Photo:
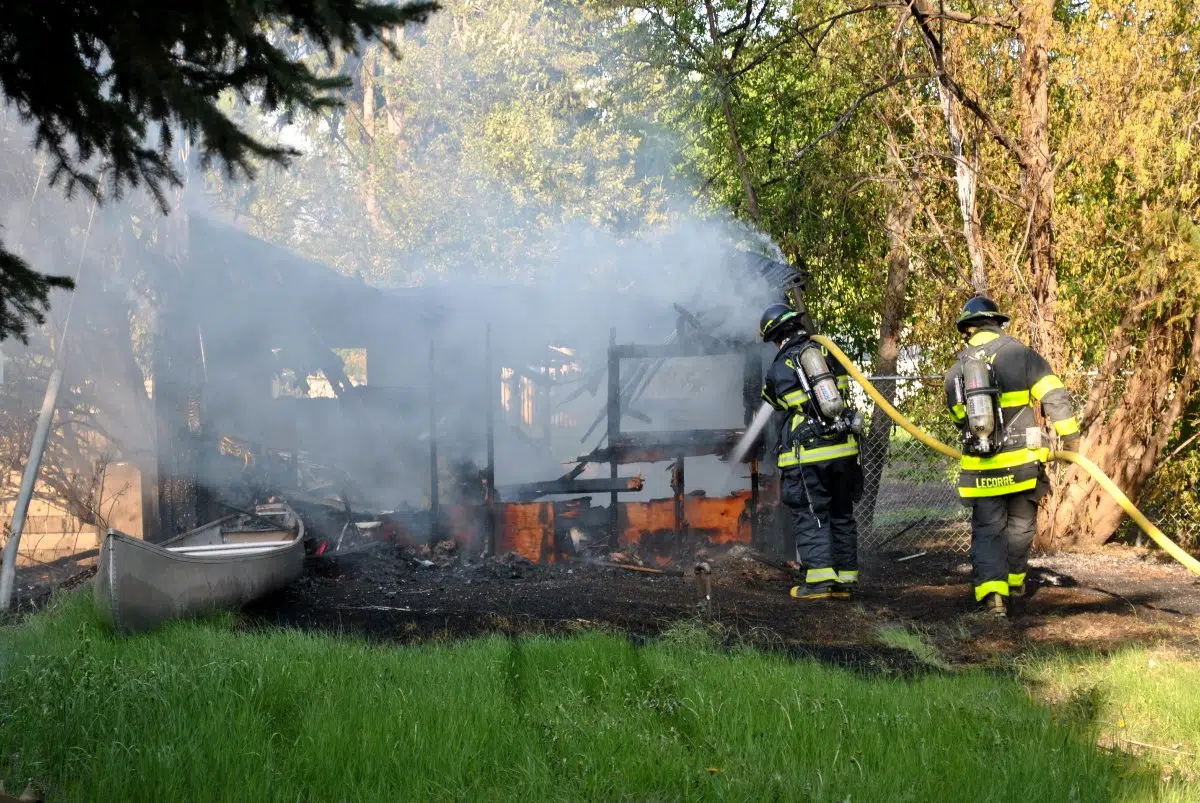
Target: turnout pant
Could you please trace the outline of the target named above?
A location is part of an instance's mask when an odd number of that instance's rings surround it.
[[[791,513],[793,534],[797,560],[807,569],[806,582],[813,583],[835,580],[845,583],[856,583],[858,578],[857,544],[858,534],[854,513],[854,503],[862,494],[863,478],[857,455],[789,468],[783,471],[781,478],[781,499]]]
[[[1035,490],[999,496],[972,499],[972,538],[971,553],[974,577],[975,597],[978,601],[992,591],[1008,597],[1011,586],[1018,586],[1024,582],[1028,564],[1028,556],[1035,534],[1040,494]]]

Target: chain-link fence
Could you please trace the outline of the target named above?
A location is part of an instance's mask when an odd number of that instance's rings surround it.
[[[895,428],[885,441],[866,442],[861,450],[861,459],[868,481],[864,496],[857,508],[861,548],[869,551],[919,549],[934,547],[966,552],[970,545],[970,509],[961,503],[956,490],[957,467],[946,458],[934,452],[901,429]],[[874,462],[882,462],[876,485],[872,486],[870,471]]]
[[[867,431],[860,444],[860,459],[864,473],[864,494],[856,509],[860,532],[860,548],[869,551],[890,550],[918,550],[931,547],[967,552],[970,545],[969,509],[961,503],[956,490],[957,464],[923,444],[884,415],[881,420],[868,420]],[[894,393],[894,404],[916,424],[945,442],[958,443],[944,411],[941,377],[871,377],[872,383],[884,393]],[[871,414],[873,403],[857,385],[852,385],[855,406]]]
[[[1160,487],[1152,478],[1143,492],[1139,508],[1168,537],[1184,548],[1193,551],[1200,547],[1200,504],[1198,500],[1198,489],[1195,484],[1181,491],[1166,487]],[[1117,537],[1127,542],[1140,545],[1150,540],[1133,521],[1126,519]]]

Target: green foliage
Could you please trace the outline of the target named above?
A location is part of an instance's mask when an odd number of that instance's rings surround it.
[[[1200,307],[1200,242],[1194,217],[1200,190],[1200,148],[1195,129],[1200,102],[1189,82],[1200,68],[1200,55],[1191,45],[1200,29],[1194,3],[1149,2],[1133,8],[1119,3],[1093,3],[1062,34],[1059,81],[1067,88],[1079,88],[1064,97],[1060,105],[1062,148],[1072,156],[1061,179],[1058,220],[1063,305],[1070,324],[1063,330],[1082,364],[1097,364],[1111,339],[1113,327],[1131,305],[1139,305],[1143,329],[1153,320],[1177,318],[1190,328],[1191,318]]]
[[[80,186],[92,195],[119,198],[127,187],[146,187],[164,213],[168,207],[164,189],[182,183],[171,154],[178,135],[198,143],[204,165],[215,161],[230,172],[253,176],[255,159],[284,162],[295,150],[267,143],[231,120],[219,107],[221,94],[231,91],[272,111],[321,110],[338,104],[330,92],[346,85],[346,78],[322,76],[271,39],[270,28],[278,23],[331,57],[340,49],[357,47],[361,40],[379,39],[387,29],[425,18],[437,5],[425,0],[406,5],[383,5],[355,0],[244,2],[187,6],[142,0],[121,2],[38,5],[8,2],[0,6],[0,89],[23,120],[33,126],[36,144],[52,156],[51,187],[63,179],[68,197]],[[25,333],[21,321],[30,316],[38,322],[50,289],[70,283],[38,273],[0,247],[0,274],[5,292],[0,310],[0,339]]]
[[[455,0],[417,33],[396,43],[401,59],[387,59],[378,47],[339,68],[357,81],[345,116],[311,115],[302,120],[308,153],[297,171],[266,177],[269,193],[222,192],[222,201],[247,214],[246,223],[256,233],[380,284],[414,284],[448,273],[522,279],[545,275],[547,263],[585,266],[607,252],[584,243],[589,236],[619,240],[666,222],[662,166],[644,150],[640,111],[621,84],[612,15],[578,2],[548,4],[545,0],[507,0],[501,4]]]
[[[874,351],[887,245],[879,226],[886,201],[871,178],[882,171],[885,154],[878,136],[878,126],[869,113],[838,122],[862,89],[862,72],[879,50],[871,45],[880,21],[857,17],[828,27],[822,22],[844,9],[821,1],[778,8],[769,4],[717,2],[712,5],[721,33],[714,43],[705,6],[667,1],[634,5],[630,34],[637,60],[666,71],[669,78],[658,119],[676,126],[684,140],[682,171],[704,189],[698,201],[703,208],[730,208],[750,218],[735,134],[746,161],[745,171],[754,188],[761,214],[756,222],[794,264],[803,265],[813,276],[808,301],[820,329],[837,337],[850,354],[862,360]],[[848,54],[836,63],[814,55],[810,45],[820,36],[830,51]],[[837,134],[816,144],[836,126]]]
[[[74,289],[74,283],[70,278],[43,274],[31,269],[24,259],[0,248],[0,340],[9,337],[14,337],[24,343],[28,343],[28,326],[31,321],[39,326],[45,323],[45,314],[49,307],[49,294],[54,289]]]
[[[56,612],[0,634],[0,778],[19,789],[27,778],[49,786],[49,800],[205,800],[584,799],[701,799],[941,800],[949,788],[961,799],[1173,799],[1186,793],[1160,783],[1155,764],[1126,761],[1102,752],[1093,741],[1101,724],[1085,718],[1059,724],[1014,678],[976,672],[905,679],[872,676],[745,650],[722,654],[705,647],[703,634],[688,630],[661,644],[637,647],[618,634],[589,633],[568,639],[497,637],[457,644],[391,648],[292,632],[233,633],[229,616],[210,623],[178,623],[145,637],[118,640],[96,625],[86,595],[75,595]],[[1164,705],[1186,694],[1187,684],[1159,687]],[[923,652],[920,642],[892,634],[889,641]],[[1194,667],[1182,666],[1178,678],[1195,678]]]

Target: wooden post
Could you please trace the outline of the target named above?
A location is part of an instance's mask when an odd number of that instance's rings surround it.
[[[675,545],[676,553],[679,554],[682,548],[684,534],[686,529],[685,504],[685,460],[683,455],[678,455],[673,465],[672,472],[672,487],[674,494],[674,509]]]
[[[763,375],[761,353],[753,346],[747,353],[744,364],[744,383],[743,388],[744,420],[747,427],[753,422],[760,404]],[[750,463],[750,534],[752,546],[759,547],[758,518],[760,503],[760,467],[759,456],[763,450],[761,446],[756,448]]]
[[[430,460],[430,497],[431,541],[439,535],[440,531],[439,477],[438,467],[436,388],[437,381],[434,343],[431,339],[429,347],[429,406]]]
[[[616,453],[615,449],[620,433],[620,358],[616,348],[616,330],[614,326],[610,331],[608,362],[607,440],[611,458],[610,465],[610,477],[614,482],[618,479],[619,457]],[[618,547],[619,539],[618,493],[614,490],[610,495],[610,508],[609,512],[610,528],[610,546],[615,549]]]
[[[485,471],[486,493],[485,499],[486,507],[487,553],[495,556],[497,548],[497,526],[495,504],[496,496],[495,481],[495,427],[494,423],[496,402],[494,388],[492,344],[492,326],[490,322],[486,326],[485,343],[485,407],[487,464]]]

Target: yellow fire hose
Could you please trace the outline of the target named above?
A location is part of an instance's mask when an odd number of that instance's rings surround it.
[[[1121,507],[1155,543],[1193,573],[1200,575],[1200,562],[1172,541],[1146,517],[1093,461],[1079,453],[1048,451],[1048,459],[1073,463],[1082,467]],[[956,460],[961,457],[961,452],[929,435],[918,428],[885,399],[840,348],[827,337],[820,335],[813,335],[812,340],[824,346],[862,387],[871,398],[898,424],[922,443],[948,457]]]

